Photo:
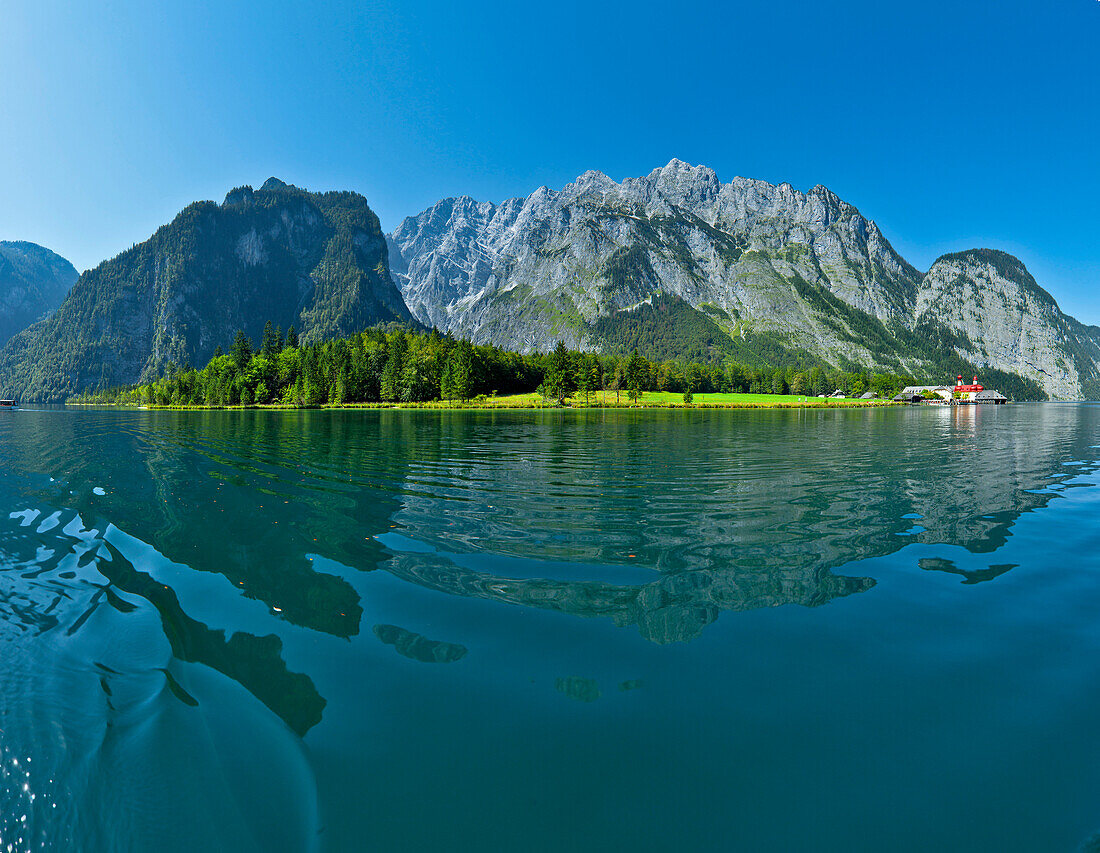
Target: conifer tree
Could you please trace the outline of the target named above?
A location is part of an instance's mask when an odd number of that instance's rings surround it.
[[[449,401],[454,400],[457,396],[454,383],[455,361],[454,351],[452,350],[446,360],[440,379],[440,394],[442,400]]]
[[[627,362],[625,370],[625,377],[628,390],[628,395],[635,402],[640,398],[644,382],[648,373],[648,361],[639,354],[639,350],[635,349]]]
[[[589,396],[599,388],[599,367],[596,357],[581,354],[579,358],[580,363],[577,375],[577,389],[584,397],[585,407],[589,402]]]
[[[401,381],[404,368],[405,344],[404,335],[399,332],[388,343],[388,357],[382,373],[380,385],[380,396],[384,402],[398,402],[402,397]]]
[[[472,395],[472,366],[473,356],[472,347],[469,342],[463,341],[451,351],[453,356],[452,385],[454,396],[463,401],[469,400]]]
[[[242,329],[237,331],[233,344],[231,347],[230,354],[238,370],[242,370],[248,362],[253,352],[251,342]]]
[[[564,342],[559,340],[554,351],[549,357],[545,385],[549,396],[557,400],[559,404],[564,404],[565,398],[576,389],[576,378],[573,368],[571,355]]]
[[[269,319],[265,325],[263,330],[260,354],[268,358],[272,357],[278,350],[276,334],[272,323]]]

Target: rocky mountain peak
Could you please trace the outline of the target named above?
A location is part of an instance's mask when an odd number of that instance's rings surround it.
[[[1100,352],[1100,341],[1086,326],[1062,313],[1053,297],[1037,283],[1020,260],[1002,251],[982,248],[947,254],[937,259],[923,278],[914,309],[918,322],[936,321],[956,335],[959,354],[980,367],[996,366],[1037,382],[1055,399],[1073,399],[1096,393]]]
[[[713,204],[717,198],[722,186],[715,171],[705,166],[695,166],[674,158],[666,165],[650,172],[644,179],[628,179],[623,182],[623,188],[629,192],[641,196],[663,214],[662,202],[676,206],[692,209]]]
[[[275,177],[269,177],[260,188],[261,191],[270,191],[290,188],[292,186]]]
[[[597,170],[588,170],[578,177],[570,186],[577,195],[588,192],[603,192],[615,190],[619,186],[613,179],[601,171]]]

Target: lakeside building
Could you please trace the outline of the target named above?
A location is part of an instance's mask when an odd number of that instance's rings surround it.
[[[937,398],[942,401],[950,401],[952,398],[952,390],[949,386],[941,385],[916,385],[914,386],[906,386],[902,391],[895,399],[903,397],[919,397],[923,399],[933,399]]]
[[[955,386],[937,385],[907,386],[893,399],[897,401],[918,404],[923,403],[939,405],[1004,404],[1008,402],[1007,397],[992,389],[985,389],[975,375],[971,383],[964,384],[963,377],[959,374]]]

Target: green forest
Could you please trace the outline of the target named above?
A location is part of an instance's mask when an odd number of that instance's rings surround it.
[[[840,390],[853,397],[870,390],[880,397],[891,397],[914,378],[892,374],[836,370],[823,365],[803,369],[750,366],[731,361],[722,364],[676,361],[651,361],[636,351],[624,357],[569,350],[560,342],[553,353],[520,354],[489,345],[474,345],[434,331],[415,331],[395,324],[381,325],[349,337],[304,345],[292,327],[285,336],[268,322],[257,345],[241,330],[224,353],[220,347],[205,368],[181,370],[170,365],[166,375],[151,383],[121,388],[101,389],[70,398],[70,402],[165,406],[194,406],[281,405],[299,408],[358,403],[414,403],[444,400],[459,403],[490,396],[540,392],[547,402],[586,402],[595,391],[617,391],[617,398],[629,400],[646,391],[668,391],[687,395],[712,392],[817,395]]]

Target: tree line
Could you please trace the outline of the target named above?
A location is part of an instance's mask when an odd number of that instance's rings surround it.
[[[395,325],[378,326],[353,336],[302,345],[293,327],[284,334],[268,322],[258,347],[240,330],[225,353],[219,346],[210,362],[202,369],[182,369],[170,364],[165,375],[146,384],[88,392],[71,398],[72,402],[172,406],[220,406],[280,404],[299,408],[352,403],[410,403],[442,400],[460,402],[486,396],[538,392],[549,402],[563,403],[568,399],[588,404],[597,392],[614,393],[617,400],[635,400],[645,391],[667,391],[686,395],[715,392],[818,395],[840,390],[852,397],[870,391],[881,397],[890,397],[915,380],[906,376],[837,370],[824,365],[808,369],[752,367],[730,361],[724,364],[650,360],[634,351],[627,357],[571,350],[560,342],[553,352],[521,354],[490,345],[475,345],[435,331],[415,331]]]

